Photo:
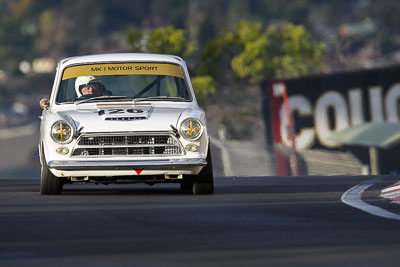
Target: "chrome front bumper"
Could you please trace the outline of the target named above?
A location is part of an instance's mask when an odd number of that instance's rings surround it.
[[[167,160],[145,161],[51,161],[47,164],[50,169],[65,170],[130,170],[133,168],[144,168],[147,170],[162,170],[166,169],[177,170],[207,165],[207,161],[204,159],[187,159],[183,160]]]

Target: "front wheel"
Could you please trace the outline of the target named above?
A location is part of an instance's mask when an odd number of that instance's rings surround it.
[[[208,150],[207,160],[207,164],[200,172],[196,177],[194,182],[193,185],[193,194],[197,195],[200,194],[212,194],[214,191],[214,180],[213,175],[212,160],[210,146]]]
[[[214,187],[212,183],[194,183],[193,186],[193,194],[197,195],[204,194],[212,194],[214,190]]]
[[[60,194],[63,186],[62,179],[55,176],[49,169],[46,163],[46,162],[43,151],[41,151],[42,161],[41,172],[41,176],[40,193],[43,195],[53,195]]]
[[[191,192],[193,187],[193,182],[191,181],[182,181],[180,185],[180,187],[181,191],[186,192]]]

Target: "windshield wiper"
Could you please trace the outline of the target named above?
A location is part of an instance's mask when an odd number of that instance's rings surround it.
[[[134,102],[146,101],[153,100],[157,101],[170,100],[186,100],[185,98],[179,97],[163,96],[151,96],[153,97],[137,98],[133,99]]]
[[[94,97],[78,101],[75,102],[76,105],[93,101],[103,100],[116,99],[122,99],[129,98],[126,96],[96,96],[98,97]]]

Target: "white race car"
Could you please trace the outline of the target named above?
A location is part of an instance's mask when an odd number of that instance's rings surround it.
[[[50,100],[44,99],[39,103],[43,110],[41,118],[39,150],[41,166],[41,194],[60,194],[64,184],[76,182],[85,183],[146,183],[151,185],[165,182],[180,183],[181,190],[192,190],[194,194],[211,194],[214,189],[213,175],[209,141],[204,111],[198,106],[185,62],[177,56],[148,54],[131,54],[127,53],[80,56],[64,59],[58,65]]]

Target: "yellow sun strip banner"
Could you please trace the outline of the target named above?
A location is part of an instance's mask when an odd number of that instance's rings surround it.
[[[168,64],[140,63],[114,63],[112,64],[105,64],[83,65],[70,67],[64,70],[62,80],[79,77],[80,76],[91,76],[114,75],[157,75],[172,76],[182,78],[184,78],[181,68],[179,66],[172,64]]]

